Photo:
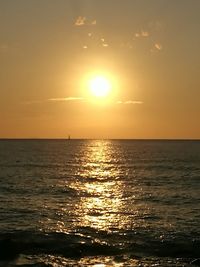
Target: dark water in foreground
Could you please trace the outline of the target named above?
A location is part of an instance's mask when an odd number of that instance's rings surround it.
[[[0,140],[0,258],[10,258],[19,252],[19,257],[14,261],[0,261],[0,266],[93,266],[97,267],[116,266],[195,266],[194,260],[200,257],[200,141],[156,141],[68,140]]]

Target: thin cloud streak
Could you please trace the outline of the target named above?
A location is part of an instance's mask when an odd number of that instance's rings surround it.
[[[81,97],[67,97],[63,98],[52,98],[41,101],[27,101],[20,104],[29,105],[40,104],[50,102],[71,102],[69,101],[76,102],[83,102],[81,101],[88,102],[89,100],[90,99],[86,99]],[[143,101],[132,100],[120,101],[120,100],[114,103],[118,104],[127,105],[133,104],[131,105],[143,104]]]
[[[66,97],[64,98],[52,98],[40,101],[26,101],[20,104],[28,105],[39,104],[40,104],[48,102],[56,102],[71,101],[83,101],[84,99],[85,98],[77,97]]]
[[[49,101],[80,101],[85,100],[83,98],[79,97],[68,97],[64,98],[51,98],[47,100]]]
[[[117,104],[126,104],[124,105],[131,104],[143,104],[143,102],[141,101],[128,100],[126,101],[117,101]]]

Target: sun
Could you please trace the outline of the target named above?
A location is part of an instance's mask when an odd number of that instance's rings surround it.
[[[96,77],[92,78],[91,79],[89,82],[89,88],[92,95],[99,98],[103,98],[108,96],[111,90],[111,82],[106,77],[102,76],[94,76]]]

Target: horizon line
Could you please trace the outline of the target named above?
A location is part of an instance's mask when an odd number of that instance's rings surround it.
[[[69,141],[78,140],[120,140],[124,141],[122,140],[145,141],[200,141],[200,138],[70,138],[70,140],[66,137],[67,138],[61,137],[63,138],[54,138],[36,137],[32,138],[28,137],[18,137],[14,138],[10,137],[0,137],[0,141],[7,140],[42,140],[65,140]]]

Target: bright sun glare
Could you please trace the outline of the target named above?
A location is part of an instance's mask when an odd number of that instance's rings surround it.
[[[93,96],[98,97],[105,97],[109,94],[111,89],[111,85],[110,81],[106,78],[102,76],[97,76],[93,78],[89,81],[89,87],[91,92]]]

